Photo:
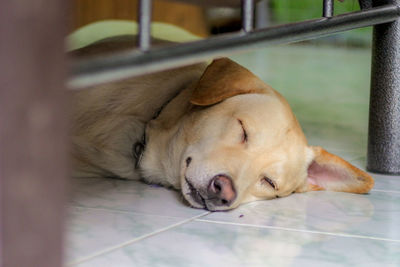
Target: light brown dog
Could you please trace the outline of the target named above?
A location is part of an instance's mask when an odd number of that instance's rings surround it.
[[[72,137],[73,143],[74,175],[79,177],[104,176],[139,179],[179,189],[191,206],[214,211],[232,209],[246,202],[287,196],[295,192],[299,193],[314,190],[327,190],[357,193],[367,193],[375,183],[369,175],[320,147],[309,146],[300,126],[285,99],[277,92],[245,68],[226,58],[214,60],[208,67],[203,64],[180,68],[134,78],[119,82],[98,86],[78,92],[74,96],[74,105]],[[154,115],[161,110],[160,114],[154,119]]]

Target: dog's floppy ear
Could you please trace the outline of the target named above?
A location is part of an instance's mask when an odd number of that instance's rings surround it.
[[[368,174],[352,165],[348,162],[341,158],[326,151],[320,147],[310,147],[313,155],[313,159],[308,167],[308,176],[307,180],[308,184],[308,191],[322,190],[337,191],[355,193],[366,193],[370,191],[374,184],[373,178]]]
[[[191,97],[190,102],[195,105],[204,106],[215,104],[235,95],[253,93],[265,93],[265,89],[271,88],[248,70],[228,58],[222,58],[213,61],[206,69],[197,84]]]

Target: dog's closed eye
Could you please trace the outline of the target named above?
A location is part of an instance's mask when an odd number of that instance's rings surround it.
[[[278,190],[278,186],[277,186],[276,182],[269,178],[265,176],[262,178],[262,182],[264,183],[268,183],[274,190]]]
[[[241,141],[242,140],[241,142],[243,143],[247,143],[248,141],[248,135],[246,130],[243,124],[242,120],[238,119],[238,121],[242,128],[243,134],[242,132],[242,137]]]

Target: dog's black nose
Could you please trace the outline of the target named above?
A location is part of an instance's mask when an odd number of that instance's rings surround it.
[[[207,189],[208,201],[206,201],[214,206],[230,206],[236,197],[236,192],[234,188],[232,180],[229,176],[225,175],[217,175],[211,179],[210,183]]]

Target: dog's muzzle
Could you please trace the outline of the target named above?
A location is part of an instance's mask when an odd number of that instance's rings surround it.
[[[202,206],[208,210],[213,211],[225,209],[233,203],[237,196],[236,191],[233,185],[232,179],[228,175],[220,174],[213,177],[210,181],[207,187],[202,190],[194,187],[192,183],[186,177],[186,181],[189,187],[189,197],[198,204]]]

